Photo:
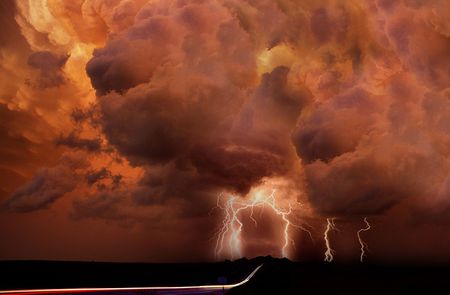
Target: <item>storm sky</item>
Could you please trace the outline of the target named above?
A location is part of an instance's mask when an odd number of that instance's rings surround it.
[[[336,260],[346,261],[359,259],[356,231],[364,226],[363,217],[370,219],[372,230],[364,233],[372,261],[450,261],[450,2],[445,0],[320,0],[15,0],[0,2],[0,221],[0,259],[55,259],[123,261],[204,261],[213,259],[214,234],[222,219],[220,210],[212,210],[220,193],[246,199],[258,188],[276,187],[278,202],[299,202],[302,206],[295,217],[311,226],[313,241],[303,232],[293,232],[296,245],[293,257],[299,260],[322,260],[325,244],[321,241],[327,218],[335,218],[339,231],[331,235]],[[276,254],[273,249],[279,238],[277,220],[266,211],[259,228],[246,231],[245,256]]]

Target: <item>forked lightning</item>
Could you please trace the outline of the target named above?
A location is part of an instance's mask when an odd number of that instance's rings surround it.
[[[255,226],[259,225],[253,215],[255,208],[259,207],[263,209],[268,208],[282,220],[283,224],[283,237],[282,246],[280,250],[282,257],[289,257],[289,245],[294,244],[294,240],[290,236],[291,227],[297,228],[306,232],[312,237],[311,233],[308,229],[301,225],[295,224],[291,219],[292,207],[290,203],[288,208],[283,208],[277,204],[275,197],[275,189],[268,196],[264,197],[261,192],[254,193],[249,200],[233,196],[229,196],[225,202],[221,203],[223,195],[218,196],[216,208],[222,209],[224,216],[219,231],[218,229],[215,251],[216,260],[226,255],[227,250],[232,260],[243,256],[242,249],[242,237],[241,235],[244,224],[242,220],[242,214],[248,210],[249,216]]]

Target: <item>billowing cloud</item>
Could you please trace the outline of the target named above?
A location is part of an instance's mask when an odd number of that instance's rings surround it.
[[[248,190],[254,181],[276,172],[281,163],[271,153],[244,146],[233,147],[234,143],[229,135],[246,97],[246,89],[251,89],[256,80],[256,63],[252,55],[254,51],[247,34],[226,8],[217,3],[189,3],[174,5],[162,2],[148,5],[137,15],[135,24],[111,41],[105,48],[94,52],[94,57],[86,68],[99,95],[101,124],[109,142],[136,165],[166,164],[175,161],[185,164],[174,165],[175,169],[190,169],[201,177],[208,177],[224,187],[244,191]]]
[[[221,192],[247,197],[251,190],[280,178],[286,187],[278,198],[304,203],[311,210],[306,213],[311,220],[333,217],[352,221],[364,216],[396,221],[408,216],[417,223],[448,224],[450,208],[450,58],[450,27],[446,11],[450,9],[448,1],[337,1],[255,0],[237,1],[173,0],[159,1],[97,0],[77,2],[40,0],[31,2],[17,1],[17,7],[8,6],[11,16],[6,19],[9,34],[0,37],[0,74],[12,79],[0,79],[0,112],[13,120],[0,120],[0,136],[5,145],[1,149],[0,174],[14,180],[14,187],[1,187],[6,206],[13,211],[31,212],[58,206],[56,200],[67,199],[70,216],[77,220],[116,220],[125,225],[150,224],[155,227],[169,220],[178,225],[205,218]],[[73,161],[57,160],[64,152],[82,155],[84,165],[74,167]],[[36,158],[34,151],[49,161],[46,169]],[[7,155],[14,155],[14,160],[7,162]],[[14,153],[16,146],[22,153]]]

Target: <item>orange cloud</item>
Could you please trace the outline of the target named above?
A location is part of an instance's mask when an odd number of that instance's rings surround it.
[[[286,0],[208,1],[194,0],[140,1],[114,0],[64,1],[40,0],[5,2],[4,20],[7,31],[0,39],[0,75],[9,79],[0,79],[0,115],[0,135],[2,140],[0,173],[15,185],[2,181],[1,194],[8,210],[37,214],[41,210],[64,209],[65,215],[82,222],[112,220],[128,228],[157,224],[155,233],[171,220],[176,225],[195,224],[208,231],[206,217],[219,192],[237,193],[244,197],[253,189],[280,178],[285,186],[282,198],[306,202],[308,218],[315,222],[334,216],[353,224],[358,217],[367,216],[395,223],[410,219],[426,227],[429,223],[443,226],[449,222],[450,173],[449,26],[446,13],[450,8],[445,0],[422,1],[304,1]],[[73,168],[72,157],[79,158],[83,165]]]

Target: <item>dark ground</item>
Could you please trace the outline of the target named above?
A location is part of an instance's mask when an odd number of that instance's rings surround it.
[[[390,265],[292,262],[286,259],[276,259],[269,257],[259,257],[251,260],[243,259],[232,262],[184,264],[109,263],[89,262],[14,261],[0,261],[0,290],[17,289],[47,288],[112,287],[166,286],[216,284],[223,282],[223,277],[227,277],[227,283],[235,283],[241,281],[258,265],[263,264],[263,266],[249,283],[232,290],[228,294],[340,294],[450,294],[450,265]]]

